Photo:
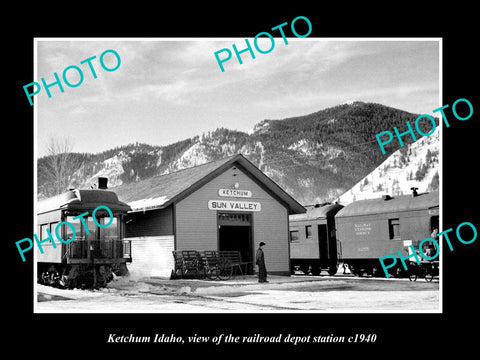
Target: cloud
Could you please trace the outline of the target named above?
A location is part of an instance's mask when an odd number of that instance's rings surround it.
[[[120,54],[122,61],[120,68],[113,72],[103,71],[96,59],[97,79],[93,79],[85,63],[85,81],[77,88],[66,88],[64,93],[52,87],[53,98],[48,99],[44,91],[40,94],[39,127],[58,128],[68,132],[63,123],[70,116],[79,123],[96,126],[99,118],[105,119],[127,138],[145,135],[130,126],[132,120],[155,127],[160,117],[164,131],[166,124],[178,124],[181,117],[183,129],[195,130],[223,126],[249,127],[264,118],[281,118],[309,113],[350,99],[377,102],[414,112],[426,112],[432,109],[429,104],[438,98],[438,47],[416,42],[376,41],[360,41],[313,38],[289,38],[286,46],[280,37],[275,39],[275,48],[268,54],[255,53],[255,60],[247,52],[242,54],[243,64],[239,64],[231,45],[236,44],[241,50],[246,38],[169,40],[141,41],[137,40],[67,41],[42,41],[38,47],[38,76],[51,80],[54,70],[60,75],[66,66],[73,65],[90,56],[99,56],[105,49],[114,49]],[[228,47],[232,52],[232,59],[225,63],[225,72],[221,72],[213,52]],[[184,135],[176,125],[167,128],[169,136],[179,138]],[[261,49],[267,48],[268,42],[261,42]]]
[[[130,100],[137,101],[150,101],[154,100],[156,101],[161,100],[173,103],[177,105],[186,104],[188,95],[191,90],[188,86],[188,83],[184,80],[179,80],[175,82],[164,84],[149,84],[139,85],[127,93],[124,92],[122,96],[127,95]]]

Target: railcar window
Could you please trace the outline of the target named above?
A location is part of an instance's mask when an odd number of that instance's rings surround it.
[[[311,238],[312,236],[312,227],[311,225],[307,225],[305,228],[306,234],[306,238]]]
[[[89,235],[86,235],[87,239],[92,241],[98,239],[99,230],[98,226],[94,223],[93,218],[90,216],[88,216],[87,221],[87,228],[90,233]]]
[[[76,235],[74,240],[84,240],[84,236],[85,234],[79,218],[75,220],[74,221],[73,216],[67,216],[67,221],[71,223],[74,226]],[[66,240],[71,239],[72,235],[72,230],[70,226],[66,225],[64,225],[65,233],[65,235],[64,239]]]
[[[400,228],[399,219],[397,218],[395,219],[389,219],[389,231],[390,239],[400,239]]]
[[[431,238],[436,238],[439,230],[439,216],[432,216],[431,219]]]
[[[50,223],[50,233],[54,235],[52,236],[55,236],[55,230],[56,226],[60,223],[58,221],[56,222]]]
[[[49,224],[45,224],[41,225],[41,240],[45,239],[49,236],[48,235],[46,231],[48,228],[49,230]]]
[[[102,228],[99,230],[102,232],[101,237],[107,240],[118,240],[119,236],[117,218],[113,218],[112,222],[108,227]],[[101,222],[99,222],[103,225],[107,224],[111,221],[109,217],[107,218],[101,218]]]
[[[55,239],[55,228],[59,222],[55,222],[53,223],[40,225],[40,240],[44,240],[44,239],[48,238],[47,229],[51,231],[50,232]],[[42,244],[42,247],[49,246],[53,246],[51,242],[50,241]]]
[[[299,234],[298,230],[293,230],[295,231],[290,231],[290,242],[299,242]]]

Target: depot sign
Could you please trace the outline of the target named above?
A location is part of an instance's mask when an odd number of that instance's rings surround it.
[[[218,200],[217,200],[208,200],[208,209],[213,210],[237,211],[254,211],[258,212],[261,211],[261,205],[259,202],[243,201]]]
[[[236,197],[251,198],[252,196],[252,192],[249,190],[228,189],[227,189],[219,189],[218,194],[223,197]]]

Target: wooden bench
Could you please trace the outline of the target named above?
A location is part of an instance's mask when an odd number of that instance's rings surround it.
[[[246,262],[242,260],[240,251],[219,251],[219,254],[220,258],[224,258],[225,259],[229,262],[233,269],[233,276],[237,275],[236,274],[237,269],[239,269],[243,277],[246,272],[247,272],[247,266],[252,263],[250,262]],[[245,273],[243,269],[241,268],[244,267],[245,271]]]
[[[171,252],[173,253],[175,263],[174,276],[179,276],[178,272],[180,272],[181,277],[188,277],[192,276],[197,277],[203,277],[204,273],[204,267],[201,256],[199,252],[195,250],[175,250]]]
[[[200,252],[195,250],[178,250],[172,251],[175,263],[175,268],[173,272],[173,277],[188,277],[193,276],[197,278],[202,278],[205,276],[212,280],[217,279],[226,280],[237,274],[238,269],[243,277],[246,272],[246,268],[251,262],[242,261],[241,255],[240,251],[224,251],[208,250]]]

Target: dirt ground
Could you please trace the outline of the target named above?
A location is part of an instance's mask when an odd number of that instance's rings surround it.
[[[227,281],[189,280],[173,280],[157,278],[135,278],[130,276],[117,278],[105,288],[97,290],[63,290],[36,284],[37,294],[35,305],[35,312],[44,313],[165,313],[246,312],[250,313],[261,312],[345,312],[349,313],[364,312],[425,312],[430,313],[441,312],[441,302],[438,279],[430,283],[422,279],[412,283],[407,279],[389,279],[359,278],[348,276],[293,276],[289,277],[269,276],[269,283],[259,284],[254,276],[240,277]]]

